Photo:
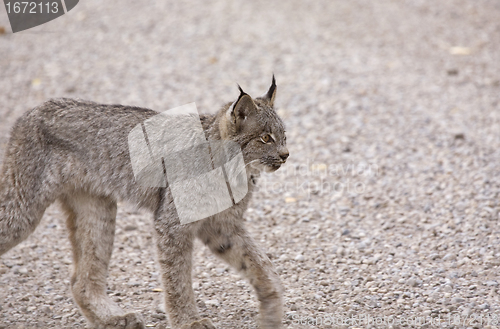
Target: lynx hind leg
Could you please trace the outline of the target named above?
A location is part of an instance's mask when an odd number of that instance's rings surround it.
[[[260,305],[260,328],[267,329],[271,329],[282,328],[283,306],[283,289],[279,277],[267,255],[257,246],[241,224],[237,222],[229,223],[219,223],[215,221],[206,221],[198,232],[198,236],[210,249],[213,253],[221,258],[246,277],[255,289]]]
[[[37,139],[36,129],[25,119],[17,122],[13,128],[11,137],[8,145],[0,175],[0,255],[5,253],[28,237],[35,229],[40,222],[47,207],[54,202],[59,194],[61,187],[57,180],[50,176],[51,170],[46,170],[47,167],[55,167],[47,157],[44,147]]]
[[[93,196],[83,193],[75,193],[61,200],[64,208],[68,215],[67,223],[73,250],[74,267],[71,279],[71,286],[74,298],[86,318],[97,329],[119,329],[128,329],[145,328],[140,315],[135,313],[126,313],[106,295],[106,280],[108,272],[108,265],[111,257],[114,239],[116,212],[116,202],[106,197]]]

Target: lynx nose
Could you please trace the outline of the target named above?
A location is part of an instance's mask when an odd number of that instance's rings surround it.
[[[288,150],[286,150],[284,151],[279,154],[281,159],[284,161],[282,162],[285,162],[289,156],[289,154]]]

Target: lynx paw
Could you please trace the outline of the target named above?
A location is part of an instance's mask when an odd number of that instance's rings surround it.
[[[128,314],[113,317],[107,321],[103,326],[99,326],[96,328],[111,329],[143,329],[145,328],[143,320],[141,315],[137,313],[126,313]]]
[[[184,325],[180,328],[183,329],[216,329],[216,328],[212,323],[210,320],[205,318],[206,319],[199,320],[187,325]]]

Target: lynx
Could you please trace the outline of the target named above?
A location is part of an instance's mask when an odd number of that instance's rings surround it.
[[[172,327],[186,329],[215,328],[210,320],[199,316],[192,287],[192,255],[194,239],[198,238],[215,254],[244,275],[254,287],[260,304],[260,328],[282,328],[282,286],[270,260],[249,235],[244,226],[243,215],[246,210],[257,179],[262,171],[276,171],[288,158],[284,125],[274,109],[274,103],[277,87],[273,76],[271,87],[262,97],[252,98],[240,88],[240,94],[236,101],[226,104],[214,115],[201,115],[200,119],[206,138],[214,140],[227,140],[239,144],[246,168],[248,192],[242,200],[218,214],[184,225],[179,222],[169,187],[149,187],[138,184],[133,173],[126,136],[134,127],[159,113],[148,109],[119,105],[105,105],[87,101],[63,98],[50,100],[26,113],[14,125],[7,148],[0,178],[0,256],[31,235],[39,223],[46,208],[58,199],[67,215],[67,225],[72,246],[74,268],[70,282],[74,298],[82,313],[94,328],[145,328],[140,313],[126,313],[106,295],[106,281],[114,238],[117,202],[123,200],[149,210],[154,214],[154,231],[166,309]]]

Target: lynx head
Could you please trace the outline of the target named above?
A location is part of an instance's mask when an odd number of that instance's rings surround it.
[[[277,88],[274,76],[273,75],[272,83],[268,91],[262,96],[254,99],[240,88],[240,95],[234,103],[228,104],[223,108],[222,118],[219,122],[219,129],[222,139],[228,139],[238,143],[241,147],[245,163],[255,169],[262,171],[271,172],[277,170],[285,162],[289,155],[286,145],[285,127],[282,121],[279,117],[274,109],[274,102]]]

